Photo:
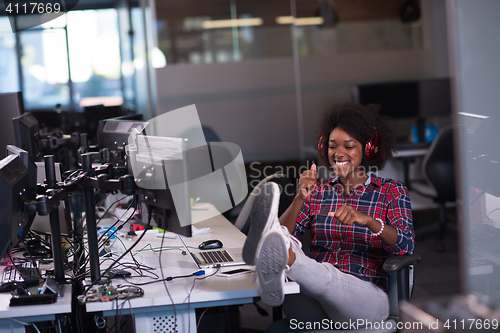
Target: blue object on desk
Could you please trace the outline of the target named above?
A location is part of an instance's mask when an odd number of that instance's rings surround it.
[[[425,128],[425,142],[432,142],[436,137],[439,131],[439,127],[435,124],[430,124],[432,125],[426,125]],[[418,129],[416,125],[413,125],[412,127],[411,142],[415,143],[419,142]]]
[[[110,239],[114,239],[116,235],[116,228],[114,227],[103,227],[102,229],[98,230],[97,236],[100,237],[104,234],[108,235],[106,236],[111,236]]]

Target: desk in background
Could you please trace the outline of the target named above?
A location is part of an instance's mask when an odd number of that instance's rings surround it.
[[[402,162],[403,164],[403,182],[407,187],[410,182],[410,164],[416,162],[416,158],[425,156],[429,150],[429,148],[422,148],[419,146],[415,145],[415,148],[413,149],[409,146],[404,146],[411,149],[400,149],[394,153],[393,158]]]
[[[34,323],[42,321],[48,321],[55,320],[57,315],[68,314],[72,312],[71,300],[72,298],[72,284],[62,285],[64,289],[64,294],[55,303],[49,304],[22,306],[10,307],[9,304],[11,296],[11,293],[0,293],[0,332],[19,333],[25,333],[25,326],[15,320],[17,320],[25,323]],[[36,292],[34,289],[32,292]]]
[[[178,332],[196,332],[196,318],[195,309],[200,308],[253,303],[253,297],[259,297],[257,284],[252,282],[252,273],[229,278],[217,276],[209,277],[203,280],[197,280],[193,286],[194,277],[182,278],[166,282],[171,298],[168,295],[162,282],[141,286],[145,293],[143,297],[131,299],[130,301],[108,302],[98,302],[86,303],[86,310],[90,313],[101,313],[105,316],[117,316],[117,305],[123,307],[122,314],[134,314],[137,331],[148,332],[158,331],[165,332],[175,332],[173,324],[176,316]],[[225,248],[235,248],[242,247],[247,237],[220,214],[208,220],[195,224],[196,228],[210,228],[212,233],[199,235],[183,239],[188,247],[196,247],[203,241],[210,239],[218,239],[222,241]],[[183,255],[180,241],[172,234],[166,233],[163,246],[172,248],[162,252],[162,265],[165,277],[191,274],[198,270],[194,263],[187,255]],[[162,234],[149,230],[134,250],[140,249],[149,244],[154,248],[160,248]],[[157,274],[161,276],[159,269],[159,254],[148,251],[135,256],[138,260],[142,260],[149,266],[158,268]],[[286,282],[285,287],[285,294],[299,293],[299,286],[294,282]],[[151,281],[151,278],[138,278],[132,280],[137,283]],[[123,251],[123,246],[117,241],[114,245],[115,250]],[[124,240],[127,246],[133,245],[138,236],[130,240]],[[207,213],[206,208],[202,210],[193,210],[194,215]],[[117,279],[113,284],[125,283],[125,281]]]

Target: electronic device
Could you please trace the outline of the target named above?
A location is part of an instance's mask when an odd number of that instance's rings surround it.
[[[32,261],[28,261],[18,264],[5,266],[2,275],[2,283],[13,282],[22,282],[26,280],[33,279],[38,279],[39,275],[36,267],[39,267],[39,261],[35,261],[35,266]]]
[[[216,276],[225,277],[230,277],[243,275],[245,274],[254,272],[254,270],[252,269],[243,268],[239,268],[237,269],[226,271],[221,272]]]
[[[16,146],[12,145],[7,145],[6,150],[7,155],[16,155],[20,157],[23,163],[28,169],[28,181],[29,185],[27,190],[29,198],[36,198],[37,192],[37,169],[36,165],[33,161],[29,156],[28,152]],[[29,215],[29,219],[27,226],[23,229],[23,233],[20,237],[24,239],[28,231],[35,216],[35,214]]]
[[[394,119],[407,118],[416,118],[419,114],[419,103],[418,82],[414,81],[409,81],[405,82],[399,82],[377,83],[356,85],[351,88],[351,93],[353,101],[363,105],[376,104],[380,104],[380,114]]]
[[[100,120],[112,118],[122,116],[123,112],[121,106],[113,106],[95,105],[93,106],[85,106],[84,111],[85,129],[88,135],[88,139],[91,144],[97,144],[97,136],[98,124]]]
[[[190,251],[182,239],[179,235],[179,239],[182,244],[187,254],[188,253],[195,264],[199,269],[213,268],[219,266],[223,267],[230,266],[237,266],[246,265],[243,259],[242,254],[242,247],[229,249],[219,250]]]
[[[57,301],[58,295],[56,294],[33,294],[29,295],[12,295],[10,302],[10,306],[17,306],[32,305],[45,304],[49,304],[53,303]]]
[[[127,152],[131,167],[134,171],[135,181],[138,187],[136,191],[143,223],[147,223],[147,218],[151,216],[152,224],[162,229],[189,237],[192,235],[191,224],[191,213],[190,200],[187,177],[187,161],[185,155],[185,141],[180,138],[170,138],[141,135],[137,136],[136,147],[140,147],[140,149],[129,148]],[[165,146],[172,149],[165,151]]]
[[[418,137],[420,142],[425,142],[425,124],[426,118],[447,116],[451,116],[451,103],[450,82],[449,78],[442,78],[438,79],[430,79],[414,81],[362,84],[351,87],[351,92],[352,100],[363,105],[374,104],[380,105],[380,114],[393,119],[415,119],[417,125]]]
[[[6,253],[14,246],[18,243],[23,234],[23,228],[27,227],[29,223],[29,213],[25,211],[24,203],[35,198],[30,198],[28,193],[29,183],[29,174],[28,169],[24,164],[20,157],[16,155],[9,155],[0,161],[0,220],[0,230],[3,230],[0,234],[0,258],[3,258]]]
[[[197,247],[201,250],[206,250],[222,248],[223,247],[223,243],[219,240],[208,240],[203,242]]]
[[[11,292],[17,289],[18,288],[26,288],[27,286],[27,285],[21,282],[17,281],[11,281],[9,282],[8,282],[0,284],[0,293],[9,292]]]
[[[380,148],[380,143],[381,145],[379,134],[376,128],[373,129],[375,129],[375,133],[374,137],[370,138],[370,140],[366,143],[365,148],[365,154],[367,159],[370,160],[374,158],[375,158],[378,153]]]
[[[38,145],[38,141],[40,137],[39,128],[39,124],[36,118],[32,114],[28,112],[18,117],[12,119],[15,136],[15,142],[16,146],[27,151],[29,155],[33,161],[41,161],[42,157],[42,153]]]
[[[0,132],[0,160],[6,156],[5,150],[4,150],[7,145],[14,145],[16,142],[16,140],[13,127],[6,124],[12,124],[12,119],[20,116],[24,111],[23,98],[21,92],[14,93],[0,93],[0,123],[3,124],[2,129]]]
[[[423,118],[448,116],[451,116],[452,112],[451,103],[451,97],[450,78],[440,78],[438,79],[428,79],[419,81],[419,116]]]
[[[132,275],[131,272],[128,271],[123,269],[115,268],[110,269],[105,276],[106,277],[110,279],[117,278],[126,278],[131,276]]]
[[[133,128],[135,128],[142,131],[146,123],[140,121],[121,119],[119,119],[123,117],[118,118],[102,120],[100,121],[97,133],[98,143],[99,148],[107,148],[112,150],[123,149],[128,143],[128,138]]]

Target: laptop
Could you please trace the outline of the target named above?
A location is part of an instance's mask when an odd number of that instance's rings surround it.
[[[217,267],[219,265],[222,267],[239,266],[246,265],[242,257],[242,247],[240,248],[225,249],[223,248],[215,250],[192,251],[188,249],[182,238],[183,237],[178,236],[185,250],[190,256],[194,262],[196,266],[200,269],[205,269]]]

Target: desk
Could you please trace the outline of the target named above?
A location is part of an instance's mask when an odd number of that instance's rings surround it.
[[[55,320],[57,315],[72,313],[71,301],[72,295],[72,284],[63,285],[64,293],[62,297],[58,298],[57,302],[50,304],[9,307],[11,295],[10,293],[0,293],[0,332],[14,332],[25,333],[25,326],[11,319],[16,319],[23,322],[29,323],[43,321]]]
[[[393,158],[396,159],[400,160],[403,164],[403,168],[404,184],[408,187],[410,183],[409,176],[409,167],[410,163],[414,163],[415,161],[415,157],[421,157],[426,155],[428,151],[428,148],[424,148],[422,149],[413,149],[397,151],[398,152],[394,153]]]
[[[177,279],[166,283],[174,304],[177,318],[177,331],[182,332],[196,332],[196,308],[253,303],[253,297],[259,296],[257,284],[252,282],[253,273],[229,278],[213,276],[203,280],[197,280],[188,300],[188,295],[193,285],[193,277]],[[145,292],[143,297],[131,299],[125,303],[119,300],[118,305],[124,308],[122,314],[134,314],[137,332],[151,332],[155,330],[163,332],[174,332],[172,325],[175,321],[174,308],[162,282],[141,286]],[[199,235],[184,239],[187,246],[195,247],[203,241],[209,239],[218,239],[222,241],[225,248],[234,248],[243,246],[246,236],[220,214],[210,219],[194,224],[198,228],[208,227],[213,231],[209,234]],[[198,270],[195,264],[187,255],[182,255],[180,241],[167,232],[164,242],[164,246],[178,247],[179,249],[163,251],[162,262],[165,277],[190,274]],[[85,304],[87,312],[100,312],[105,316],[115,316],[117,312],[117,302],[95,302]],[[148,231],[144,237],[135,249],[140,249],[149,243],[154,247],[160,247],[162,234]],[[158,268],[157,273],[160,277],[158,254],[148,251],[136,256],[138,260],[142,259],[147,265]],[[286,282],[284,291],[288,294],[299,292],[299,286],[294,282]],[[151,278],[140,278],[133,281],[137,283],[151,281]],[[138,236],[134,236],[132,240],[124,241],[130,247]],[[205,214],[204,210],[194,211],[193,215]],[[113,284],[125,283],[124,280],[116,279]],[[116,242],[113,247],[123,247],[120,243]]]

